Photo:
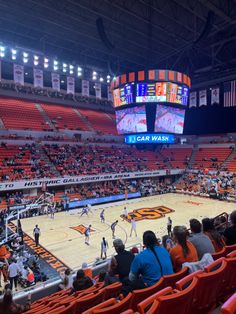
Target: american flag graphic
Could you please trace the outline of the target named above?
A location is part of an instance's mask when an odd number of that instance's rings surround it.
[[[224,107],[232,107],[236,106],[236,80],[232,80],[234,81],[225,82],[224,85]]]

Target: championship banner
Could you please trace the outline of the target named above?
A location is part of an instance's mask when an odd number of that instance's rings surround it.
[[[211,105],[218,104],[220,103],[219,95],[220,93],[219,87],[214,87],[216,88],[212,88],[211,91]]]
[[[24,85],[24,66],[16,64],[14,64],[14,82],[17,84]]]
[[[34,87],[44,88],[43,87],[43,70],[38,69],[34,69],[33,71],[34,75]]]
[[[199,91],[199,107],[202,106],[206,106],[207,104],[207,92],[206,90],[203,90]]]
[[[55,90],[59,92],[60,90],[60,75],[57,73],[51,73],[52,87],[53,90]]]
[[[74,77],[69,77],[68,75],[67,80],[67,94],[73,94],[74,96],[75,90],[75,81]]]
[[[198,106],[197,105],[197,92],[195,91],[193,92],[191,92],[189,98],[189,108],[194,107]]]
[[[110,85],[107,85],[107,97],[108,101],[113,101],[113,97]]]
[[[95,94],[96,98],[97,98],[101,99],[101,83],[95,83]]]
[[[82,96],[89,96],[89,81],[87,80],[82,80]]]

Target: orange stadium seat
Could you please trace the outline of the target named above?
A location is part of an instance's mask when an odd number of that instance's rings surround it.
[[[221,313],[224,314],[236,314],[236,293],[234,294],[225,302],[221,308]]]
[[[106,300],[110,298],[114,298],[118,297],[120,293],[122,288],[122,284],[120,282],[116,282],[110,285],[105,287],[104,290],[105,290],[104,293],[104,300]]]
[[[76,314],[80,314],[92,307],[96,306],[98,304],[102,303],[104,299],[104,290],[101,290],[96,293],[92,293],[81,297],[77,300],[76,310]]]
[[[190,310],[193,299],[194,294],[197,283],[197,279],[194,277],[190,285],[184,289],[180,291],[174,290],[170,287],[164,289],[151,296],[139,304],[138,305],[138,309],[141,314],[157,314],[168,313],[177,314],[181,313],[185,314],[190,313]],[[149,309],[146,311],[147,307]]]

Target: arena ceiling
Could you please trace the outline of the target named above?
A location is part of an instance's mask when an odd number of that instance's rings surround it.
[[[64,61],[73,61],[82,65],[89,65],[106,70],[112,74],[147,68],[165,68],[183,71],[189,74],[195,83],[232,77],[236,75],[236,0],[80,0],[26,0],[22,1],[16,0],[7,1],[0,0],[0,41],[32,49],[41,51],[50,56],[55,56]]]

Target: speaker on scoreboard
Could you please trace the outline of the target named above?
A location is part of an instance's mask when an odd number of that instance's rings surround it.
[[[115,47],[108,38],[107,34],[106,34],[103,22],[103,20],[100,16],[98,19],[97,17],[96,24],[97,28],[99,36],[100,36],[100,38],[106,47],[111,51],[115,48]]]
[[[198,38],[194,41],[194,45],[195,44],[199,42],[203,39],[207,37],[211,30],[214,22],[214,19],[215,15],[213,11],[208,11],[207,19],[204,27],[201,33]]]

